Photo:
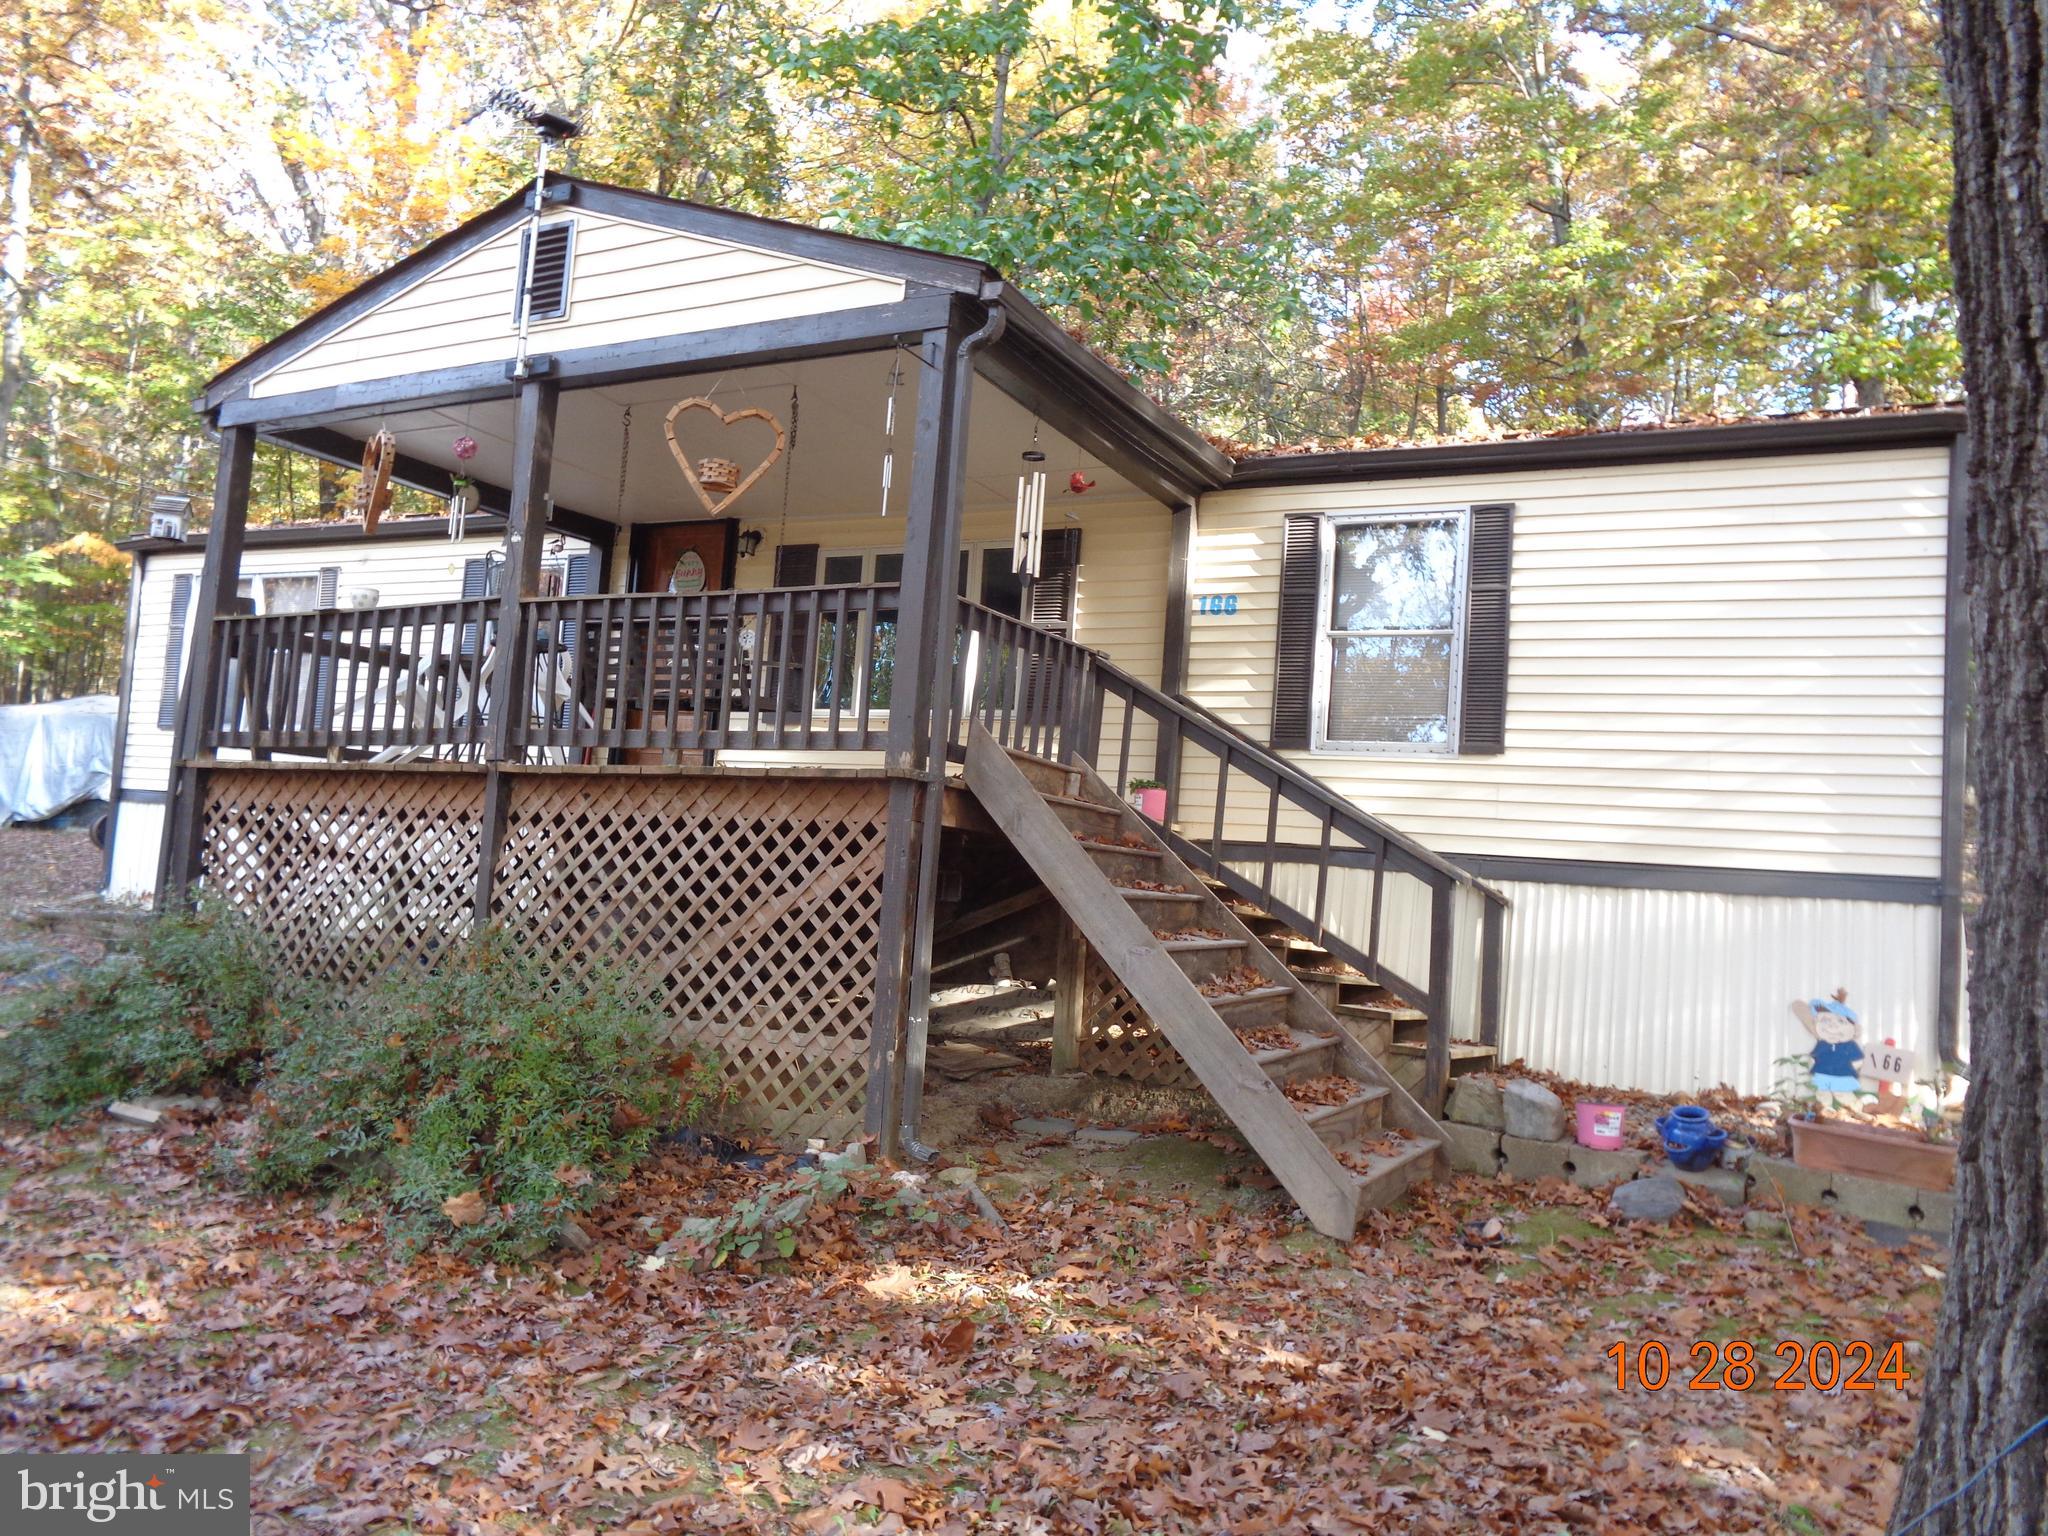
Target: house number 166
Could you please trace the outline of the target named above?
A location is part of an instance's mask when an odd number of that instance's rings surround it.
[[[1238,613],[1239,595],[1232,594],[1198,596],[1194,597],[1194,610],[1197,615],[1234,615]]]

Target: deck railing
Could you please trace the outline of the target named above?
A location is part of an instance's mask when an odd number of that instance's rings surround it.
[[[396,753],[436,756],[475,755],[485,739],[487,693],[496,658],[496,604],[477,600],[376,609],[218,618],[213,650],[215,717],[204,723],[201,748],[366,759]]]
[[[1462,1027],[1486,1044],[1496,1044],[1506,896],[1372,815],[1211,712],[1153,688],[1071,641],[963,601],[950,749],[963,756],[966,721],[980,722],[1002,745],[1063,761],[1087,758],[1120,795],[1137,775],[1177,761],[1181,792],[1161,832],[1178,857],[1324,946],[1335,956],[1414,1001],[1429,1015],[1422,1098],[1437,1108],[1448,1082],[1451,1038]],[[1198,825],[1183,810],[1203,813]]]
[[[510,740],[517,754],[532,761],[606,761],[612,751],[634,756],[722,750],[862,750],[882,747],[894,675],[896,586],[865,585],[683,595],[625,595],[525,600],[516,644],[499,645],[496,600],[219,619],[214,658],[216,711],[202,734],[200,749],[385,761],[481,756],[498,709],[514,710]]]
[[[519,745],[547,753],[610,749],[636,753],[729,750],[861,750],[881,747],[893,679],[897,586],[866,585],[680,595],[636,595],[534,599],[524,603],[524,638],[536,702],[514,734]]]

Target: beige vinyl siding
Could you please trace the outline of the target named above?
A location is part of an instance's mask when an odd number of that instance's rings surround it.
[[[1515,503],[1506,754],[1495,756],[1293,754],[1309,771],[1440,852],[1914,876],[1938,873],[1947,453],[1926,448],[1212,493],[1201,502],[1191,592],[1239,595],[1237,615],[1191,617],[1190,692],[1262,741],[1270,730],[1281,535],[1285,515]],[[1206,830],[1213,800],[1213,760],[1193,754],[1176,818]],[[1261,835],[1264,826],[1232,821],[1231,836]]]
[[[562,216],[575,220],[569,307],[563,318],[533,324],[533,351],[561,352],[895,302],[905,296],[903,281],[579,210]],[[250,394],[262,397],[512,358],[515,349],[514,294],[524,227],[463,254],[425,275],[369,313],[286,359],[253,382]]]

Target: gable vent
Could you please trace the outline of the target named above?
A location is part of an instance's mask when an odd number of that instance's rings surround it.
[[[538,321],[560,318],[567,314],[574,230],[573,219],[559,219],[542,224],[528,243],[530,259],[522,259],[523,285],[530,301],[529,320]]]

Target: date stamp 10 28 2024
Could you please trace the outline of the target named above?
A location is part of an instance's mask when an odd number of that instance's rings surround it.
[[[1881,1345],[1862,1340],[1848,1341],[1789,1339],[1777,1343],[1769,1353],[1782,1364],[1774,1372],[1759,1361],[1758,1347],[1742,1340],[1727,1342],[1699,1340],[1686,1347],[1690,1364],[1674,1373],[1671,1346],[1653,1339],[1640,1342],[1617,1341],[1604,1352],[1614,1367],[1616,1389],[1660,1391],[1672,1387],[1695,1391],[1747,1391],[1764,1384],[1773,1390],[1876,1391],[1883,1385],[1902,1390],[1911,1378],[1902,1341]]]

